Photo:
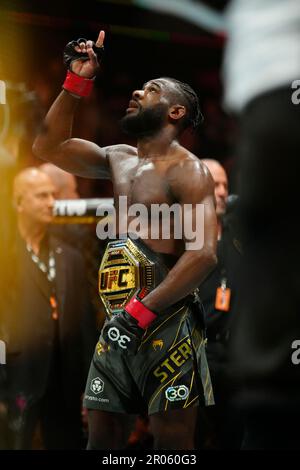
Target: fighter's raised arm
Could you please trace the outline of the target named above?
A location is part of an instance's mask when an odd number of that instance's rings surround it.
[[[80,176],[94,178],[109,178],[110,173],[106,155],[107,148],[101,148],[92,142],[72,137],[72,130],[74,115],[78,104],[81,97],[88,96],[92,89],[94,78],[100,66],[99,62],[101,57],[105,35],[104,31],[100,31],[96,44],[89,40],[81,39],[69,42],[64,51],[64,61],[68,68],[67,76],[63,86],[63,90],[53,104],[47,114],[40,132],[36,138],[33,147],[33,151],[37,157],[51,162],[65,170]]]

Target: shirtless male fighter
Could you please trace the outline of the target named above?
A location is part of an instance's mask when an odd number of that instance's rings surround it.
[[[115,208],[119,205],[120,196],[127,197],[128,207],[135,203],[142,203],[148,208],[153,204],[191,204],[194,225],[196,224],[196,205],[203,204],[204,214],[204,241],[199,249],[187,249],[186,237],[174,238],[174,221],[171,217],[171,235],[166,239],[161,235],[151,238],[150,231],[151,221],[138,240],[129,237],[109,242],[100,267],[99,287],[108,315],[95,350],[87,383],[84,403],[89,410],[89,438],[88,449],[113,449],[125,446],[120,421],[124,414],[144,412],[149,414],[150,425],[154,438],[154,447],[158,449],[193,449],[197,405],[208,405],[214,402],[206,360],[202,321],[199,308],[195,308],[193,292],[216,265],[217,226],[214,199],[214,184],[209,172],[200,160],[179,144],[178,137],[185,128],[197,125],[202,118],[196,93],[187,85],[172,78],[160,78],[148,81],[140,90],[134,91],[121,124],[125,132],[137,138],[137,147],[121,144],[101,148],[95,143],[72,137],[72,123],[80,98],[90,93],[99,65],[105,34],[102,30],[96,43],[82,39],[70,42],[65,48],[64,57],[69,70],[61,92],[46,116],[43,128],[35,141],[33,148],[36,155],[75,175],[91,178],[109,178],[113,181]],[[119,218],[116,226],[125,225]]]

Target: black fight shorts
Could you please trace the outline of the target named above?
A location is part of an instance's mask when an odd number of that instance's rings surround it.
[[[212,388],[205,352],[206,341],[203,334],[201,320],[201,310],[189,301],[158,318],[145,333],[140,347],[136,355],[128,355],[121,351],[110,350],[101,334],[97,344],[91,364],[84,397],[84,406],[91,409],[130,414],[165,412],[174,409],[183,409],[199,405],[207,406],[214,404]]]

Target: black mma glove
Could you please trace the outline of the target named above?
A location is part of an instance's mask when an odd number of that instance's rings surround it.
[[[125,352],[129,354],[136,354],[142,338],[145,332],[146,331],[139,327],[137,321],[132,317],[125,311],[123,311],[118,314],[114,315],[105,325],[102,332],[102,335],[106,343],[109,344],[110,348],[116,350]]]
[[[71,65],[73,61],[80,59],[84,59],[88,60],[89,58],[88,54],[87,53],[77,52],[74,47],[81,45],[79,44],[83,42],[86,44],[87,40],[83,38],[80,38],[76,41],[74,40],[70,42],[66,45],[63,53],[63,57],[64,63],[68,68],[68,69],[72,71],[71,69]],[[93,46],[93,50],[97,56],[97,57],[99,64],[100,64],[104,51],[104,46],[98,47],[94,44]]]
[[[113,316],[104,326],[102,331],[102,335],[105,341],[110,347],[110,348],[130,354],[136,354],[141,343],[142,338],[146,330],[152,322],[156,319],[157,315],[146,307],[142,303],[139,299],[135,297],[126,305],[125,310]]]

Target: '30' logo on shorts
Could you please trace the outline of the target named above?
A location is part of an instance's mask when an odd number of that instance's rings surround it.
[[[183,385],[180,385],[176,386],[168,387],[168,388],[165,393],[165,396],[167,400],[172,402],[177,401],[184,400],[188,397],[189,393],[189,390],[187,386]]]
[[[123,349],[127,349],[127,347],[126,343],[128,343],[132,340],[126,335],[121,335],[119,329],[116,327],[110,327],[107,334],[109,339],[114,342],[117,342],[119,347],[120,347]]]

